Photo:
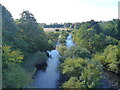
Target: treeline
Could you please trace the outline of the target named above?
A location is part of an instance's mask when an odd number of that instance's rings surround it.
[[[61,77],[61,87],[64,88],[97,88],[102,87],[102,83],[101,81],[103,77],[102,78],[102,73],[104,69],[105,69],[112,72],[116,74],[119,74],[120,72],[120,68],[119,70],[120,64],[120,34],[119,23],[120,21],[116,19],[113,19],[115,20],[104,22],[97,22],[93,20],[86,22],[78,24],[71,33],[72,33],[73,40],[76,45],[77,46],[73,46],[68,49],[67,50],[66,46],[60,46],[58,49],[62,57],[60,57],[61,65],[60,63]]]
[[[5,88],[20,88],[28,86],[31,83],[35,68],[35,66],[39,64],[44,65],[41,63],[46,63],[47,57],[46,51],[49,50],[53,49],[53,44],[58,41],[52,39],[56,39],[58,37],[58,33],[57,35],[55,34],[50,35],[50,32],[49,34],[44,32],[42,26],[39,25],[34,17],[35,16],[28,11],[23,11],[21,14],[21,15],[20,19],[14,20],[10,12],[3,6],[2,7],[2,40],[3,38],[2,47],[2,76],[3,74],[2,81],[2,87]]]
[[[93,53],[93,57],[96,56],[96,59],[100,61],[102,61],[102,63],[107,69],[117,73],[120,71],[117,69],[120,64],[120,59],[119,55],[120,57],[119,49],[120,45],[119,47],[120,41],[120,33],[119,35],[120,30],[117,28],[120,27],[118,24],[119,20],[117,19],[112,20],[114,21],[102,22],[96,22],[92,20],[92,21],[87,22],[80,26],[79,30],[75,30],[73,33],[73,39],[76,44],[77,45],[87,49],[92,55]]]
[[[49,24],[43,23],[39,23],[39,25],[43,26],[45,28],[70,28],[72,24],[73,23],[53,23]]]
[[[79,22],[75,23],[54,23],[48,24],[44,23],[40,23],[38,24],[45,28],[64,28],[77,29],[83,24],[84,24],[84,22],[82,23]]]

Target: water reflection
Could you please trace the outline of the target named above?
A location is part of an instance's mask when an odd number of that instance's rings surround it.
[[[58,61],[59,55],[59,54],[57,50],[53,50],[50,52],[49,53],[51,56],[51,58],[48,58],[47,64],[48,64],[47,68],[45,72],[40,70],[38,70],[34,79],[34,81],[31,86],[31,87],[36,88],[56,88],[57,86],[57,82],[59,78],[59,73],[57,69],[58,63],[59,65],[59,59]]]

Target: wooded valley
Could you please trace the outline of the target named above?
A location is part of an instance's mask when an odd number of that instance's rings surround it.
[[[85,22],[73,23],[62,23],[64,24],[54,23],[48,24],[42,23],[38,23],[35,18],[33,14],[29,11],[23,11],[20,15],[22,16],[18,19],[14,19],[11,14],[3,5],[2,7],[2,88],[25,88],[29,86],[34,80],[35,73],[38,69],[42,70],[45,66],[47,68],[47,63],[49,57],[50,59],[50,54],[47,52],[55,49],[58,51],[60,55],[59,60],[60,62],[57,68],[58,68],[60,75],[58,83],[60,83],[55,87],[58,88],[105,88],[101,86],[104,84],[101,80],[103,79],[103,74],[104,70],[106,70],[112,73],[118,77],[119,79],[120,72],[120,68],[119,70],[120,64],[120,20],[118,19],[114,19],[110,21],[95,21],[93,20]],[[68,30],[64,31],[46,32],[45,33],[44,28],[67,28]],[[73,41],[75,45],[74,45],[69,48],[66,47],[66,40],[69,35],[70,33]],[[119,81],[114,85],[107,88],[120,88],[120,87],[118,83]],[[68,31],[71,30],[70,32]],[[49,78],[51,77],[50,75]]]

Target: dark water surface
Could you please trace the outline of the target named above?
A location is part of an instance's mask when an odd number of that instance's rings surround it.
[[[38,70],[34,79],[34,81],[31,86],[31,87],[36,88],[56,88],[57,86],[57,82],[59,78],[59,71],[57,69],[58,63],[59,65],[59,59],[58,61],[59,57],[59,54],[57,50],[53,50],[50,52],[49,53],[51,56],[51,58],[48,58],[47,64],[48,64],[47,68],[45,72],[41,70]]]

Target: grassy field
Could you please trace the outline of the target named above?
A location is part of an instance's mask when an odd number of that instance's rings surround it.
[[[69,30],[66,28],[44,28],[44,31],[47,32],[53,32],[57,30],[55,29],[64,30]]]

